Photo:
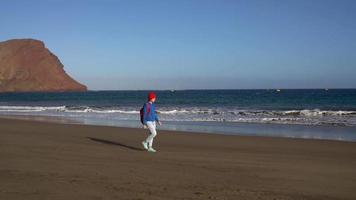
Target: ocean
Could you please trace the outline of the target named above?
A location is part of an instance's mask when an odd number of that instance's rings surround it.
[[[156,107],[160,118],[163,124],[159,129],[211,133],[284,137],[356,141],[356,89],[343,89],[271,90],[180,90],[156,91],[157,95]],[[139,111],[146,100],[147,91],[91,91],[87,92],[45,93],[0,93],[0,115],[51,121],[52,120],[60,122],[99,125],[133,127],[140,127]]]

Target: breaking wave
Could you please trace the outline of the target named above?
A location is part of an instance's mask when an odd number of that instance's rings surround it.
[[[218,108],[184,107],[185,108],[173,107],[162,107],[158,112],[162,120],[173,121],[206,121],[229,122],[256,123],[268,123],[291,124],[314,125],[352,126],[356,126],[356,111],[344,110],[323,110],[315,109],[293,110],[249,110],[229,109],[224,107]],[[87,106],[0,106],[0,114],[12,114],[19,115],[23,114],[32,115],[65,116],[67,115],[73,117],[96,117],[103,118],[107,117],[111,119],[124,120],[137,120],[139,112],[139,108],[133,107],[109,107]]]

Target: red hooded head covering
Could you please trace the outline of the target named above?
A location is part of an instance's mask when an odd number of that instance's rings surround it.
[[[152,99],[156,98],[156,94],[153,92],[149,92],[147,98],[148,96],[148,101],[152,100]]]

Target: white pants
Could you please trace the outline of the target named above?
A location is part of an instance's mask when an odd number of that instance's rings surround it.
[[[149,147],[152,147],[154,137],[157,135],[156,128],[156,122],[154,121],[147,121],[147,123],[146,123],[148,128],[150,132],[150,135],[147,137],[146,142],[147,142]]]

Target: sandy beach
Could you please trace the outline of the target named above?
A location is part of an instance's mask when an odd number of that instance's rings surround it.
[[[159,132],[154,144],[158,152],[153,154],[142,150],[141,142],[146,136],[146,130],[141,129],[61,124],[10,119],[0,119],[0,199],[8,200],[71,199],[81,200],[100,199],[210,199],[350,199],[356,199],[356,143],[320,140],[289,139],[283,138],[234,136],[164,131]]]

